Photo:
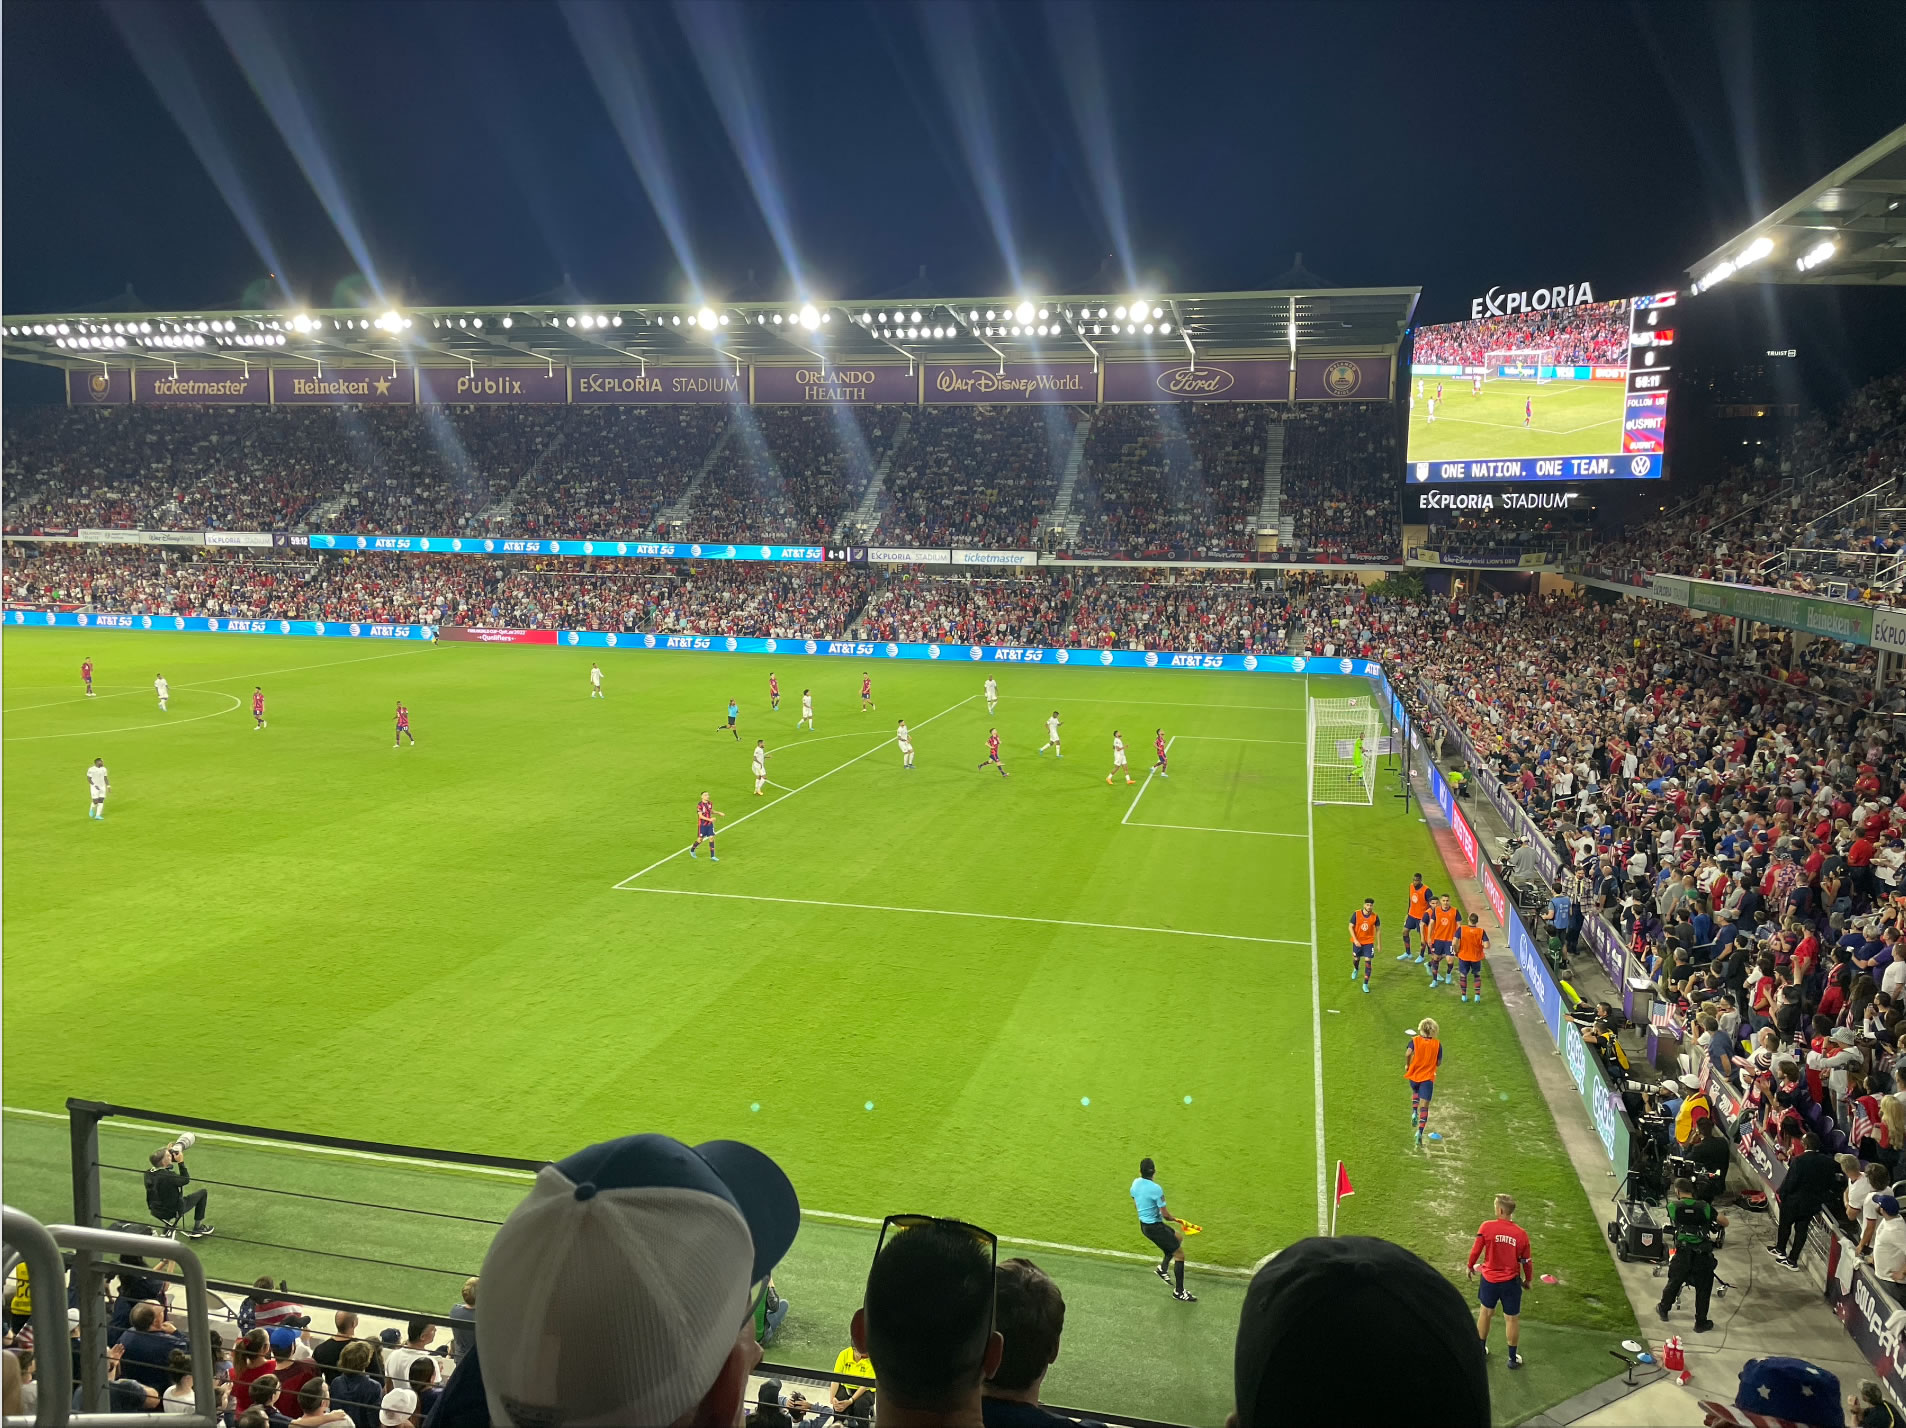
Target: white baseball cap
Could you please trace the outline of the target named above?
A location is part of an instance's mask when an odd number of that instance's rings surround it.
[[[671,1423],[700,1401],[714,1383],[748,1317],[756,1290],[789,1248],[799,1227],[799,1200],[785,1173],[765,1154],[740,1142],[716,1141],[692,1148],[667,1136],[648,1133],[592,1146],[540,1171],[530,1192],[499,1229],[481,1267],[484,1304],[477,1321],[477,1362],[492,1422],[499,1425]]]
[[[400,1428],[417,1411],[419,1402],[417,1394],[407,1386],[389,1389],[383,1396],[380,1405],[380,1423],[386,1428]]]

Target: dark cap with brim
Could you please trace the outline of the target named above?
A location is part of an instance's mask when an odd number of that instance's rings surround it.
[[[1488,1428],[1491,1421],[1486,1360],[1465,1300],[1452,1284],[1418,1256],[1386,1240],[1351,1236],[1300,1240],[1261,1265],[1251,1281],[1240,1318],[1234,1365],[1237,1420],[1241,1428],[1300,1428],[1362,1416],[1432,1428]],[[1372,1372],[1353,1389],[1340,1375],[1318,1372],[1319,1364],[1351,1362],[1366,1355]]]

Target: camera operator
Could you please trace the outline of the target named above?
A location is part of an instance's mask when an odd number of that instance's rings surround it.
[[[1675,1249],[1657,1314],[1665,1322],[1682,1286],[1692,1284],[1695,1289],[1695,1332],[1707,1332],[1714,1327],[1708,1313],[1716,1268],[1714,1238],[1719,1229],[1728,1223],[1726,1217],[1717,1213],[1709,1200],[1697,1197],[1693,1181],[1683,1177],[1673,1182],[1669,1224]]]
[[[215,1228],[204,1220],[208,1193],[203,1188],[187,1195],[184,1188],[191,1180],[183,1157],[194,1138],[187,1132],[176,1141],[150,1156],[151,1168],[143,1174],[148,1211],[163,1224],[177,1224],[190,1212],[193,1219],[192,1226],[183,1232],[187,1237],[195,1238],[211,1234]]]

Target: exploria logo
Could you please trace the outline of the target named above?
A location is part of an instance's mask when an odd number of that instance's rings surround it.
[[[1348,359],[1341,359],[1330,364],[1324,372],[1323,383],[1325,390],[1334,397],[1348,397],[1354,395],[1363,383],[1363,374],[1358,363]]]

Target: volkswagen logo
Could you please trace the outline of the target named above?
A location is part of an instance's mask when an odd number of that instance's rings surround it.
[[[1645,456],[1635,456],[1631,461],[1631,472],[1638,477],[1645,476],[1650,468],[1649,458]]]

